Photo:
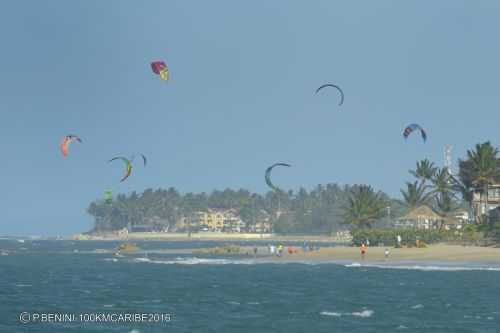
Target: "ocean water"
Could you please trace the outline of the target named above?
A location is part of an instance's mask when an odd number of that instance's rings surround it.
[[[102,242],[30,241],[0,240],[0,249],[9,251],[9,255],[0,255],[0,332],[41,332],[45,333],[98,332],[149,333],[166,332],[392,332],[500,332],[500,267],[476,265],[430,265],[403,263],[396,265],[362,265],[350,262],[314,264],[256,262],[250,258],[242,257],[233,258],[195,257],[191,255],[155,253],[154,249],[184,248],[206,246],[207,244],[180,242],[153,242],[141,244],[154,252],[148,254],[128,255],[116,258],[107,253],[94,253],[93,249],[110,249],[117,244]],[[126,314],[141,317],[134,321],[125,319]]]

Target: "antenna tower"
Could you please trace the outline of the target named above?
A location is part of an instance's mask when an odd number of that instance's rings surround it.
[[[452,148],[454,148],[450,145],[445,145],[444,150],[444,168],[448,169],[449,174],[453,175],[452,155]]]

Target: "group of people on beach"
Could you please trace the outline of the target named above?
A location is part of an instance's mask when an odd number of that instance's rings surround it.
[[[269,254],[273,256],[282,257],[285,252],[285,246],[282,244],[280,244],[276,246],[272,244],[269,244],[268,247]],[[298,252],[297,249],[292,246],[288,246],[287,249],[288,254],[290,254],[290,255]]]
[[[279,257],[281,257],[283,254],[284,250],[284,246],[281,244],[280,244],[277,246],[270,244],[269,246],[268,244],[269,254],[273,256],[275,255]]]
[[[370,244],[368,238],[366,241],[361,243],[360,249],[361,255],[361,259],[364,260],[366,255],[369,244]],[[387,247],[384,251],[384,256],[385,260],[388,260],[390,253],[388,248]]]

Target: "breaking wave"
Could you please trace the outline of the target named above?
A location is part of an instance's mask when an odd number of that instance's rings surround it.
[[[367,267],[385,269],[413,270],[428,271],[500,271],[500,266],[459,266],[437,265],[392,265],[386,264],[382,265],[372,264],[365,264],[361,265],[357,263],[353,263],[351,264],[344,265],[344,267]]]
[[[371,317],[374,313],[374,311],[372,310],[362,310],[364,311],[347,313],[332,312],[326,311],[320,312],[320,315],[327,316],[336,317],[349,316],[353,316],[365,318]]]
[[[221,259],[216,259],[202,258],[191,257],[187,258],[177,258],[173,260],[161,260],[145,258],[136,258],[131,261],[141,263],[166,264],[192,265],[198,265],[202,264],[207,265],[215,265],[238,264],[254,264],[255,262],[251,260],[243,260]]]

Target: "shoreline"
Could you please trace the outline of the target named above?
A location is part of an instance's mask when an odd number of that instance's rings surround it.
[[[364,259],[362,259],[359,248],[355,247],[338,247],[322,248],[318,251],[309,252],[305,252],[300,249],[298,253],[290,254],[286,253],[281,257],[272,257],[270,256],[266,259],[273,262],[307,262],[314,263],[342,261],[349,262],[376,264],[415,263],[489,263],[500,264],[500,248],[494,248],[471,246],[465,246],[439,244],[435,245],[431,245],[426,248],[406,248],[374,247],[368,248]],[[386,259],[384,255],[385,249],[389,249],[389,257]]]
[[[371,265],[369,264],[386,265],[423,264],[427,265],[432,264],[448,265],[461,263],[466,265],[487,264],[500,265],[500,248],[492,248],[484,247],[437,244],[424,248],[406,248],[374,247],[368,248],[365,258],[362,260],[359,248],[346,246],[324,247],[314,251],[305,251],[301,248],[295,247],[296,253],[288,254],[288,246],[284,246],[284,254],[280,257],[270,254],[267,246],[257,246],[257,256],[253,252],[254,246],[239,246],[239,253],[226,253],[219,247],[190,248],[147,250],[141,250],[121,253],[126,256],[157,255],[179,255],[211,260],[235,260],[239,262],[258,263],[291,263],[314,264],[329,263]],[[111,254],[114,250],[100,250],[91,253],[106,253]],[[385,259],[384,252],[386,248],[390,251],[389,257]]]

